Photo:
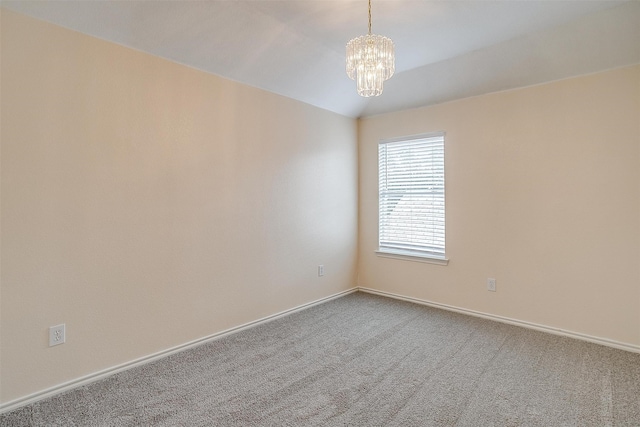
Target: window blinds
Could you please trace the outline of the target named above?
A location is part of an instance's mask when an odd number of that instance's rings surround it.
[[[444,134],[414,137],[401,140],[383,141],[379,143],[379,251],[384,252],[439,258],[445,259],[445,194],[444,171]]]

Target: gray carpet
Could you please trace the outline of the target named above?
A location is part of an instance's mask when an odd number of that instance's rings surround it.
[[[352,294],[111,377],[0,416],[1,426],[474,426],[640,426],[640,355],[432,308],[361,293]]]

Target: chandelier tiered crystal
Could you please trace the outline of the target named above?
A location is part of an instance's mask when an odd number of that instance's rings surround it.
[[[371,0],[369,0],[369,19],[368,34],[357,37],[349,41],[346,47],[346,70],[348,75],[352,80],[356,80],[358,94],[364,97],[379,96],[383,91],[383,82],[391,77],[394,73],[395,69],[394,46],[393,41],[384,36],[371,34]]]

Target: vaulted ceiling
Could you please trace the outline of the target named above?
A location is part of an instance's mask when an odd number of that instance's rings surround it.
[[[384,94],[374,98],[362,98],[355,92],[355,83],[345,75],[345,42],[367,32],[367,0],[354,0],[158,1],[5,1],[3,7],[91,35],[352,117],[359,117],[433,104],[476,95],[530,85],[640,63],[640,1],[595,0],[591,1],[564,0],[526,1],[404,0],[372,0],[373,33],[390,37],[396,45],[396,73],[385,85]]]

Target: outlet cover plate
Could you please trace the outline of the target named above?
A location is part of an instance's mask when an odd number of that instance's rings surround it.
[[[496,290],[496,279],[494,278],[488,278],[487,281],[487,290],[490,291],[495,292]]]
[[[53,326],[49,328],[49,347],[54,346],[62,344],[65,342],[65,324],[60,324],[62,325]]]

